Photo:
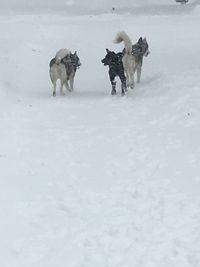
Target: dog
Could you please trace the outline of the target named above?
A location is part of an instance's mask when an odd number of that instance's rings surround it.
[[[109,67],[109,77],[111,82],[112,88],[111,94],[114,95],[116,95],[116,86],[115,77],[119,77],[121,81],[121,94],[124,95],[126,91],[126,78],[124,73],[124,69],[122,61],[123,54],[122,52],[116,53],[106,48],[106,56],[101,61],[104,65]]]
[[[148,56],[150,53],[148,44],[146,38],[144,38],[140,37],[137,43],[133,45],[131,40],[128,35],[124,32],[119,32],[116,37],[114,41],[116,43],[124,42],[125,47],[123,51],[123,56],[122,60],[126,77],[126,83],[128,88],[129,85],[131,89],[133,89],[135,85],[134,79],[134,75],[137,70],[137,82],[139,83],[141,79],[141,73],[142,69],[143,59],[144,56]]]
[[[80,59],[79,58],[77,54],[77,52],[71,53],[71,51],[67,49],[60,49],[56,54],[56,56],[49,62],[50,72],[49,70],[51,80],[53,85],[53,96],[56,96],[56,85],[58,78],[60,81],[60,94],[63,95],[63,85],[65,85],[66,89],[70,91],[73,91],[74,87],[74,79],[76,71],[81,65]],[[69,80],[69,85],[68,83]]]

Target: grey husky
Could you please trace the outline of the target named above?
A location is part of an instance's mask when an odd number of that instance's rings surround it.
[[[133,90],[134,86],[134,75],[137,70],[137,82],[139,83],[141,78],[141,74],[143,61],[143,56],[148,56],[150,52],[148,44],[146,38],[144,38],[140,37],[137,43],[133,45],[132,42],[129,37],[125,32],[119,32],[116,37],[114,41],[116,43],[124,42],[125,47],[123,51],[123,56],[122,60],[126,77],[126,83],[127,87],[130,86]]]
[[[73,91],[74,87],[74,79],[76,71],[81,65],[80,59],[79,58],[76,52],[75,53],[71,53],[71,51],[67,49],[60,49],[56,54],[56,56],[51,60],[49,64],[50,70],[50,76],[53,86],[53,96],[56,96],[56,86],[57,80],[60,80],[60,92],[62,96],[63,94],[63,85],[65,85],[66,89],[70,91]],[[68,83],[69,80],[69,85]]]

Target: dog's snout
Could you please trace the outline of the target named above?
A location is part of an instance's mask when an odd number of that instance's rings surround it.
[[[150,53],[150,51],[148,49],[145,54],[143,55],[147,57]]]
[[[106,65],[106,61],[105,58],[100,61],[105,65]]]

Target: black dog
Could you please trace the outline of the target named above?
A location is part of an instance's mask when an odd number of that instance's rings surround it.
[[[112,89],[111,94],[114,95],[116,94],[116,86],[115,77],[117,76],[120,78],[121,82],[121,94],[124,95],[126,90],[126,78],[124,72],[123,64],[122,61],[123,53],[119,52],[120,53],[116,53],[107,49],[106,50],[107,54],[106,54],[105,58],[101,60],[102,63],[109,66],[109,75],[112,86]]]

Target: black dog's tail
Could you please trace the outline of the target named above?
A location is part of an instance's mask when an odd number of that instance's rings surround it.
[[[119,32],[114,40],[114,43],[117,43],[124,42],[125,50],[126,50],[126,54],[131,54],[132,50],[132,42],[128,35],[127,36],[126,32],[122,31],[123,32]]]

